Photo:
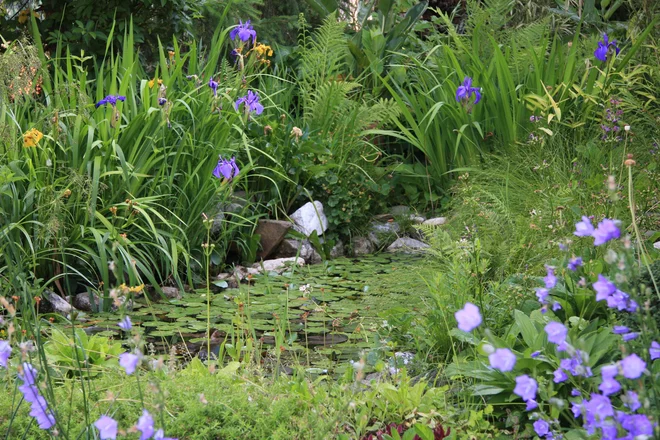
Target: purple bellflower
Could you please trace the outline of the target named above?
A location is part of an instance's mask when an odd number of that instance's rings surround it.
[[[458,323],[458,328],[463,331],[467,332],[471,331],[477,327],[482,323],[482,318],[480,314],[479,309],[476,305],[469,302],[465,304],[464,308],[460,310],[455,313],[455,317]]]
[[[56,422],[54,416],[48,407],[47,402],[44,397],[39,394],[39,390],[35,384],[37,376],[37,371],[30,363],[22,363],[23,372],[17,376],[24,383],[17,388],[23,395],[25,401],[31,404],[30,416],[35,417],[40,429],[47,430],[53,427]]]
[[[516,362],[516,357],[514,353],[510,350],[506,348],[499,348],[489,355],[490,366],[494,368],[503,372],[507,372],[511,371],[514,367]]]
[[[646,368],[646,364],[644,360],[639,357],[638,355],[633,353],[622,359],[620,364],[623,376],[629,379],[638,379],[643,373]]]
[[[660,344],[656,341],[652,341],[649,351],[650,358],[652,361],[660,358]]]
[[[119,322],[118,325],[122,330],[126,331],[130,331],[132,328],[132,324],[131,320],[129,316],[127,316]]]
[[[118,425],[117,421],[106,415],[102,415],[93,425],[99,430],[99,436],[101,440],[115,440],[117,435]]]
[[[141,433],[140,440],[145,440],[149,439],[153,436],[155,431],[154,428],[154,422],[153,418],[149,412],[145,409],[143,409],[143,414],[139,419],[137,425],[136,423],[136,427]]]
[[[586,216],[582,216],[582,221],[575,224],[576,230],[573,234],[580,237],[587,237],[592,235],[595,229],[591,223],[590,219]]]
[[[119,365],[125,369],[127,375],[130,375],[134,373],[140,360],[139,356],[135,354],[127,352],[120,355],[119,358]]]
[[[556,344],[560,344],[565,342],[567,334],[567,329],[563,324],[554,321],[549,323],[545,327],[545,331],[548,336],[548,341]]]
[[[546,266],[547,274],[545,278],[544,276],[544,282],[547,289],[551,289],[555,287],[557,282],[557,277],[556,277],[554,272],[554,268],[550,266]]]
[[[580,257],[575,257],[570,259],[567,265],[567,268],[572,271],[576,271],[579,266],[580,268],[583,264],[583,259]]]
[[[598,246],[608,242],[609,241],[620,237],[620,233],[621,234],[616,221],[609,219],[603,219],[598,225],[592,234],[595,240],[593,245]]]
[[[10,356],[12,351],[12,347],[10,346],[9,342],[4,340],[0,340],[0,366],[7,368],[8,359]]]
[[[513,392],[520,397],[527,402],[534,401],[538,387],[536,380],[527,375],[522,375],[515,378],[516,385]]]

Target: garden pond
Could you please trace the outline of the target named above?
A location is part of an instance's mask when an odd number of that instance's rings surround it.
[[[234,345],[262,344],[260,364],[290,371],[292,366],[301,366],[311,373],[341,374],[351,362],[359,360],[362,352],[370,352],[377,357],[376,347],[386,348],[378,336],[389,314],[418,313],[423,308],[428,289],[427,282],[439,268],[439,264],[422,255],[406,254],[378,254],[357,259],[339,258],[319,265],[307,266],[279,274],[255,275],[237,288],[220,288],[212,285],[210,312],[212,333],[211,350],[217,356],[223,343],[223,355],[229,356]],[[206,359],[207,309],[206,288],[184,293],[181,299],[162,301],[149,301],[147,297],[136,300],[130,315],[134,325],[142,327],[151,352],[176,355],[184,362],[194,356]],[[121,339],[123,333],[117,328],[118,313],[95,313],[75,324],[89,332]],[[374,362],[367,362],[367,371],[371,370]],[[233,352],[234,359],[242,355]]]

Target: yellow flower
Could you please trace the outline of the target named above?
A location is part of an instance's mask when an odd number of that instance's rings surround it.
[[[32,15],[36,17],[38,17],[37,13],[33,11],[30,9],[21,10],[18,16],[18,23],[21,24],[25,24],[29,19],[30,15]]]
[[[258,57],[264,56],[265,55],[269,57],[273,56],[273,51],[271,47],[270,46],[259,43],[254,49],[257,53]]]
[[[141,292],[144,288],[145,287],[144,284],[139,285],[134,287],[130,287],[128,292],[137,293]]]
[[[32,128],[23,134],[23,147],[32,147],[36,146],[43,137],[43,133],[36,129],[37,128]]]
[[[154,87],[156,80],[159,86],[163,84],[163,83],[162,79],[157,79],[157,81],[154,77],[154,79],[151,79],[148,83],[148,85],[150,89]]]
[[[168,51],[168,55],[170,60],[174,58],[175,54],[175,52],[173,51]]]

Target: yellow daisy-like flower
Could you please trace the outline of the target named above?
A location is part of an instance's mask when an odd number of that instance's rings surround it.
[[[163,84],[163,83],[162,79],[150,79],[152,80],[148,81],[148,85],[151,90],[155,84],[156,82],[156,80],[159,86]]]
[[[43,137],[43,133],[36,129],[37,128],[32,128],[23,134],[23,147],[32,147],[36,146]]]

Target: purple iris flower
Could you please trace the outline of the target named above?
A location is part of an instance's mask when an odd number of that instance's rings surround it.
[[[558,302],[554,302],[552,306],[552,310],[555,311],[562,309],[562,307],[560,303]]]
[[[95,107],[97,108],[103,105],[105,105],[109,104],[113,107],[116,107],[117,101],[125,101],[126,97],[125,96],[117,95],[108,95],[103,99],[96,103]]]
[[[230,160],[226,160],[220,157],[217,165],[213,172],[214,176],[219,179],[223,179],[231,180],[236,177],[239,173],[239,169],[235,161],[235,159],[233,156]]]
[[[475,305],[469,302],[465,304],[464,308],[454,313],[457,321],[459,329],[466,332],[470,332],[477,327],[482,323],[482,318],[480,314],[479,308]]]
[[[132,324],[131,320],[129,316],[126,316],[125,318],[118,323],[118,326],[125,331],[130,331],[132,328]]]
[[[575,224],[576,230],[573,235],[583,237],[592,236],[595,229],[591,223],[590,219],[586,216],[582,216],[582,221]]]
[[[646,367],[646,362],[637,355],[633,353],[621,360],[621,367],[623,376],[629,379],[637,379],[641,376],[644,371]]]
[[[2,340],[0,340],[0,366],[7,368],[8,359],[11,355],[12,349],[8,341]]]
[[[572,271],[576,271],[579,266],[580,268],[583,264],[583,259],[580,257],[575,257],[570,259],[567,265],[567,268]]]
[[[558,322],[552,322],[548,323],[545,327],[545,331],[548,336],[548,340],[553,343],[558,344],[565,342],[567,334],[567,328],[562,324]]]
[[[594,245],[597,246],[601,245],[609,241],[620,237],[620,231],[615,220],[605,219],[599,223],[597,228],[593,232],[592,236],[595,238]]]
[[[456,93],[456,102],[467,101],[473,93],[475,97],[475,105],[480,101],[481,97],[480,88],[472,87],[472,81],[473,81],[471,77],[466,76],[464,79],[462,84],[457,88]]]
[[[249,90],[246,96],[238,98],[234,105],[236,110],[238,110],[241,104],[245,105],[246,112],[253,112],[259,115],[263,112],[264,108],[259,101],[260,99],[258,93]]]
[[[167,99],[165,98],[160,97],[159,99],[158,97],[158,103],[160,106],[164,106],[167,102]]]
[[[652,341],[649,351],[650,358],[652,361],[660,358],[660,344],[656,341]]]
[[[127,352],[120,355],[119,358],[119,365],[125,369],[127,375],[130,375],[134,373],[139,362],[140,358],[139,356],[132,353]]]
[[[217,96],[218,82],[214,81],[213,78],[210,78],[209,81],[208,86],[213,90],[214,96]]]
[[[230,38],[235,41],[237,36],[241,41],[246,42],[252,38],[254,43],[256,40],[256,32],[248,19],[244,24],[240,19],[239,21],[239,25],[233,29],[230,33]]]
[[[143,414],[139,419],[137,425],[136,423],[136,427],[141,433],[140,440],[146,440],[150,438],[154,435],[155,430],[154,429],[154,422],[153,418],[149,412],[145,409],[143,409]]]
[[[102,415],[93,425],[99,430],[99,436],[101,440],[115,440],[117,435],[118,425],[117,421],[106,415]]]
[[[598,48],[594,52],[594,56],[599,60],[606,63],[608,55],[614,51],[618,55],[620,51],[616,44],[616,40],[609,41],[609,36],[605,32],[603,35],[603,40],[598,42]]]
[[[503,372],[507,372],[512,370],[515,365],[516,361],[516,357],[514,353],[510,350],[506,348],[499,348],[489,355],[490,366],[494,368]]]

